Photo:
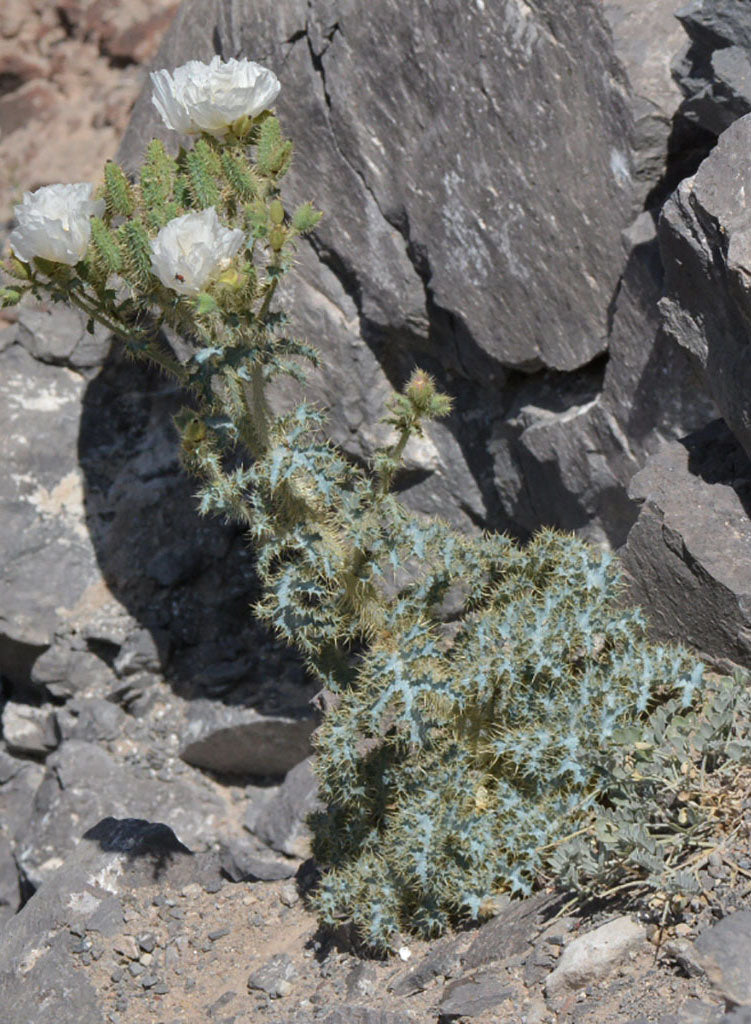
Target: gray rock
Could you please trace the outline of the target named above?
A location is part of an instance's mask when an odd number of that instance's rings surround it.
[[[723,918],[715,924],[703,930],[694,942],[694,952],[697,960],[716,989],[729,1003],[751,1008],[751,978],[747,967],[751,953],[751,911],[740,910]]]
[[[239,840],[230,840],[222,845],[220,860],[222,870],[233,882],[250,881],[269,881],[290,878],[296,874],[297,863],[261,855],[254,848]]]
[[[488,970],[460,978],[448,985],[444,991],[438,1009],[441,1017],[475,1017],[512,999],[518,994],[516,988],[509,984],[508,975],[504,972]]]
[[[310,737],[317,723],[312,716],[302,719],[262,715],[253,709],[211,704],[207,701],[197,701],[189,708],[180,756],[186,763],[220,774],[243,776],[277,776],[284,775],[310,754]]]
[[[731,672],[736,665],[751,667],[751,568],[748,553],[751,536],[751,461],[720,419],[679,441],[665,446],[632,480],[629,493],[640,505],[639,517],[618,554],[625,570],[626,588],[621,598],[625,604],[638,604],[648,610],[652,638],[665,642],[679,637],[722,671]]]
[[[360,1005],[346,1003],[339,1006],[330,1014],[324,1018],[324,1024],[413,1024],[415,1017],[409,1012],[396,1011],[372,1008]]]
[[[751,1007],[737,1007],[722,1017],[720,1024],[751,1024]]]
[[[744,205],[747,189],[751,188],[751,175],[746,157],[751,139],[751,116],[734,123],[722,136],[713,152],[704,162],[694,178],[685,180],[665,207],[660,225],[660,246],[665,269],[665,296],[660,304],[666,330],[690,355],[706,392],[712,397],[721,415],[747,452],[751,453],[751,422],[747,397],[751,379],[751,355],[747,342],[747,326],[751,302],[749,279],[749,254],[751,250],[751,224]]]
[[[0,483],[0,514],[4,525],[0,540],[0,564],[4,565],[0,586],[0,671],[15,684],[27,686],[33,661],[51,644],[54,633],[66,622],[67,610],[73,609],[88,587],[100,578],[93,547],[84,523],[83,480],[76,454],[80,405],[85,383],[68,368],[50,366],[37,362],[17,344],[0,353],[0,431],[4,439],[4,469]]]
[[[625,66],[631,88],[634,119],[633,149],[634,155],[634,176],[637,183],[636,197],[641,205],[665,172],[669,156],[669,142],[675,114],[684,96],[671,75],[672,60],[685,43],[685,35],[675,16],[676,0],[604,0],[603,11],[613,35],[616,54]]]
[[[309,855],[310,834],[306,821],[309,814],[323,808],[317,797],[317,780],[312,770],[311,759],[306,758],[288,772],[282,785],[269,798],[257,805],[251,805],[246,814],[245,827],[273,849],[286,854],[303,858]]]
[[[61,932],[37,935],[30,931],[20,935],[14,931],[8,938],[7,931],[0,945],[3,962],[0,968],[0,1005],[12,1008],[13,1017],[7,1019],[9,1024],[32,1021],[36,1024],[58,1024],[69,1019],[73,1007],[76,1024],[108,1024],[97,993],[83,971],[74,970],[72,958],[68,950],[68,936]],[[5,926],[10,929],[23,915],[19,915]],[[10,963],[15,969],[12,974],[6,966]]]
[[[247,982],[248,989],[262,991],[266,993],[273,999],[281,998],[289,994],[293,988],[293,983],[297,977],[297,971],[291,958],[288,954],[282,953],[274,956],[260,967],[249,975]]]
[[[33,358],[42,362],[78,368],[88,368],[102,365],[111,345],[111,336],[101,325],[95,324],[93,334],[86,329],[87,318],[81,311],[61,305],[56,305],[50,308],[21,306],[18,315],[17,340]]]
[[[44,757],[58,747],[60,740],[60,734],[55,711],[48,706],[38,707],[11,702],[7,702],[2,713],[2,734],[9,752],[14,753]]]
[[[127,677],[141,672],[159,673],[163,664],[167,661],[169,654],[169,637],[165,630],[138,628],[128,634],[124,639],[119,652],[113,663],[113,668],[118,675]],[[165,587],[177,581],[176,577],[166,582],[161,581]],[[171,556],[173,552],[169,551],[165,553]]]
[[[193,843],[205,843],[214,836],[217,819],[225,813],[222,803],[213,792],[184,778],[168,783],[120,764],[97,745],[70,739],[54,754],[47,758],[47,771],[33,801],[25,826],[18,837],[20,865],[33,885],[38,886],[50,877],[74,848],[79,835],[104,817],[153,819],[159,817],[180,835],[190,836]]]
[[[35,660],[30,673],[30,682],[36,689],[57,699],[66,699],[78,693],[96,694],[101,697],[105,697],[112,693],[117,684],[117,677],[106,663],[98,656],[89,650],[76,649],[70,646],[68,639],[57,637],[49,648]]]
[[[13,758],[4,750],[0,749],[0,806],[2,810],[0,825],[5,835],[15,844],[19,835],[26,829],[29,816],[29,811],[45,773],[44,765],[24,759]]]
[[[674,75],[686,98],[681,107],[682,115],[718,136],[735,120],[751,111],[751,65],[748,58],[751,45],[751,13],[746,5],[732,0],[691,0],[675,12],[691,40],[674,62]]]
[[[0,930],[4,926],[6,921],[16,913],[21,903],[21,895],[18,873],[10,842],[7,837],[0,832]]]
[[[412,967],[388,986],[390,991],[399,996],[408,996],[426,989],[430,983],[439,977],[449,978],[457,973],[460,963],[460,954],[459,949],[462,941],[458,938],[449,938],[442,940],[433,946],[428,954],[417,964]]]
[[[631,951],[637,949],[646,942],[646,930],[644,925],[626,916],[615,919],[591,931],[574,939],[565,947],[556,967],[549,975],[545,983],[545,992],[548,999],[555,1003],[574,991],[582,989],[591,983],[606,977],[610,970]]]
[[[463,315],[479,347],[507,365],[577,366],[591,358],[604,334],[604,314],[616,280],[603,279],[603,266],[616,251],[630,200],[629,153],[623,149],[629,121],[623,94],[623,82],[596,4],[535,2],[532,6],[506,2],[492,8],[466,7],[460,29],[449,9],[385,2],[366,26],[347,2],[274,5],[236,1],[221,8],[216,33],[222,52],[263,54],[267,64],[295,86],[282,90],[277,107],[299,151],[295,181],[319,181],[318,204],[337,213],[320,235],[320,244],[350,265],[353,255],[370,257],[356,268],[364,275],[362,305],[368,319],[394,326],[393,314],[410,306],[402,300],[412,291],[415,317],[425,320],[425,297],[410,246],[431,269],[430,284],[435,303]],[[211,3],[193,3],[171,32],[170,49],[184,59],[175,38],[185,31],[192,49],[197,19],[205,26],[217,8]],[[144,139],[156,121],[145,95],[139,102],[120,154],[133,157],[130,138]],[[549,241],[555,212],[555,232],[564,232],[585,261],[581,273],[573,275],[569,259]],[[547,329],[542,333],[527,299],[538,282],[547,298]],[[616,214],[593,238],[586,224],[587,211],[604,204]],[[488,289],[498,265],[508,276],[503,296]],[[519,213],[531,202],[540,212],[520,230]],[[593,120],[586,145],[580,129],[584,109]],[[548,109],[536,101],[554,87],[557,102]],[[564,167],[588,173],[572,173],[566,192],[559,189]],[[587,61],[579,63],[574,55],[586,48]],[[441,148],[442,161],[424,158]],[[351,195],[340,187],[345,180],[353,185]],[[403,61],[405,45],[416,59]],[[550,211],[537,205],[549,195]],[[460,82],[461,88],[445,89],[446,82]],[[340,254],[341,238],[350,244]]]
[[[57,720],[63,740],[75,739],[93,743],[105,740],[113,740],[120,735],[125,719],[124,711],[109,700],[77,698],[69,701],[62,709],[57,711]]]
[[[193,857],[166,825],[144,821],[119,821],[108,819],[97,824],[85,834],[75,850],[14,918],[8,921],[0,939],[0,1007],[13,1007],[13,1022],[28,1021],[37,1024],[58,1024],[71,1019],[71,1010],[81,1024],[105,1024],[105,1008],[99,996],[88,981],[85,972],[75,970],[69,947],[70,929],[81,935],[94,931],[105,937],[116,935],[123,925],[122,896],[159,878],[162,885],[182,886],[199,878],[206,865],[200,856]]]
[[[348,998],[366,998],[371,997],[377,993],[378,981],[378,972],[373,964],[365,963],[357,963],[346,976],[346,989]]]
[[[523,954],[531,950],[531,945],[539,932],[546,914],[556,902],[555,897],[542,893],[527,899],[509,902],[489,921],[481,926],[474,941],[462,958],[462,962],[465,970],[471,970],[495,961],[500,961],[509,956]]]

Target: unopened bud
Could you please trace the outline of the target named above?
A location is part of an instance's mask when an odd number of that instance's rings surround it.
[[[206,424],[199,417],[195,417],[187,422],[183,430],[183,443],[187,445],[194,445],[203,440],[206,435]]]
[[[269,214],[271,221],[274,225],[282,225],[284,218],[284,208],[282,202],[278,199],[274,199],[271,203],[269,209]]]
[[[233,289],[238,289],[244,285],[246,279],[245,276],[240,274],[234,267],[230,267],[221,274],[217,279],[217,283],[225,287]]]
[[[271,246],[274,251],[278,251],[283,247],[286,237],[286,230],[280,225],[276,225],[272,229],[269,235],[269,241]]]

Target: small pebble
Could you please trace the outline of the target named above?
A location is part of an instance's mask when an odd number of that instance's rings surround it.
[[[151,933],[145,933],[138,936],[137,942],[141,950],[142,950],[146,953],[152,953],[156,945],[156,937]]]
[[[110,978],[113,983],[119,983],[122,979],[124,975],[123,969],[119,967],[115,967],[110,974]]]
[[[223,881],[220,879],[216,879],[204,883],[203,888],[206,893],[211,894],[219,892],[223,887]]]
[[[137,962],[129,964],[128,969],[132,977],[137,977],[141,975],[145,972],[144,966]]]
[[[154,987],[157,983],[159,979],[155,976],[150,974],[145,974],[141,980],[141,984],[144,989],[150,989]]]
[[[208,938],[213,942],[229,934],[231,929],[225,927],[213,931],[208,934]]]
[[[282,904],[287,907],[291,907],[298,903],[300,898],[297,889],[294,885],[285,885],[281,890],[279,898]]]
[[[169,987],[164,981],[160,981],[154,986],[153,991],[154,993],[160,995],[166,995],[169,991]]]
[[[89,966],[92,961],[91,953],[87,951],[82,954],[80,960],[81,958],[81,963],[85,966]]]

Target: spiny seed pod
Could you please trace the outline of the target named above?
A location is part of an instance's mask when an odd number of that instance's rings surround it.
[[[193,149],[185,156],[189,175],[189,186],[195,204],[201,209],[219,205],[220,200],[220,191],[214,176],[217,160],[216,155],[204,140],[200,140]]]
[[[300,234],[305,234],[314,228],[320,220],[322,216],[322,212],[315,210],[311,202],[307,202],[297,209],[292,217],[292,227]]]
[[[241,199],[245,201],[254,199],[258,195],[260,184],[257,177],[249,166],[245,165],[241,159],[237,159],[224,149],[220,156],[222,169],[225,178],[230,187],[237,195]]]
[[[167,208],[173,189],[177,166],[175,161],[168,156],[160,140],[153,140],[147,148],[145,161],[141,171],[140,181],[143,200],[149,222],[152,227],[158,230],[171,218]]]
[[[117,236],[121,246],[124,259],[123,272],[127,279],[142,289],[147,290],[151,284],[151,249],[149,237],[141,221],[131,221],[125,223],[118,229]]]
[[[289,165],[292,153],[292,143],[282,138],[279,122],[275,117],[271,116],[264,120],[260,129],[257,150],[257,165],[260,173],[274,177],[281,177]]]
[[[196,416],[189,420],[184,426],[182,436],[182,442],[184,447],[189,448],[194,446],[202,441],[206,436],[207,430],[205,422],[200,418]]]
[[[109,161],[105,164],[104,173],[104,196],[107,213],[110,217],[119,216],[131,216],[134,208],[131,187],[122,169],[113,161]]]
[[[269,234],[269,242],[273,250],[277,252],[283,247],[287,234],[285,230],[282,226],[277,224],[272,229]]]
[[[111,274],[119,273],[122,267],[122,255],[115,237],[100,218],[94,217],[91,220],[92,241],[95,253],[105,278]]]

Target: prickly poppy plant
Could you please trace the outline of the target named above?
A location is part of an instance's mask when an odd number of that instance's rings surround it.
[[[667,886],[688,847],[679,837],[689,835],[669,803],[640,820],[645,800],[625,757],[661,708],[667,722],[690,714],[704,670],[684,648],[652,645],[640,610],[617,607],[621,575],[616,559],[567,534],[544,528],[524,549],[503,535],[471,537],[406,511],[390,490],[408,440],[451,407],[429,376],[417,369],[385,410],[394,441],[377,452],[369,469],[356,468],[325,437],[325,415],[304,401],[280,415],[271,411],[267,388],[280,375],[304,380],[304,366],[319,361],[315,349],[293,335],[290,318],[274,301],[279,282],[292,266],[295,244],[322,216],[308,203],[289,211],[280,188],[293,151],[269,105],[279,92],[275,76],[250,62],[219,62],[154,74],[155,103],[165,122],[196,137],[173,158],[158,140],[148,146],[137,181],[109,162],[96,200],[84,186],[53,186],[23,199],[2,301],[13,305],[27,293],[70,303],[114,332],[134,357],[150,361],[182,384],[190,400],[175,419],[184,465],[200,482],[200,510],[240,521],[254,546],[264,594],[255,612],[303,654],[322,688],[325,715],[316,740],[316,765],[324,811],[313,817],[314,853],[324,873],[312,901],[323,923],[353,922],[366,944],[388,951],[400,931],[437,935],[453,922],[480,919],[499,892],[523,894],[556,877],[587,894],[624,876],[634,885]],[[162,328],[175,330],[189,343],[190,357],[178,360]],[[75,190],[75,205],[59,199],[65,188]],[[618,833],[618,812],[631,830]]]

